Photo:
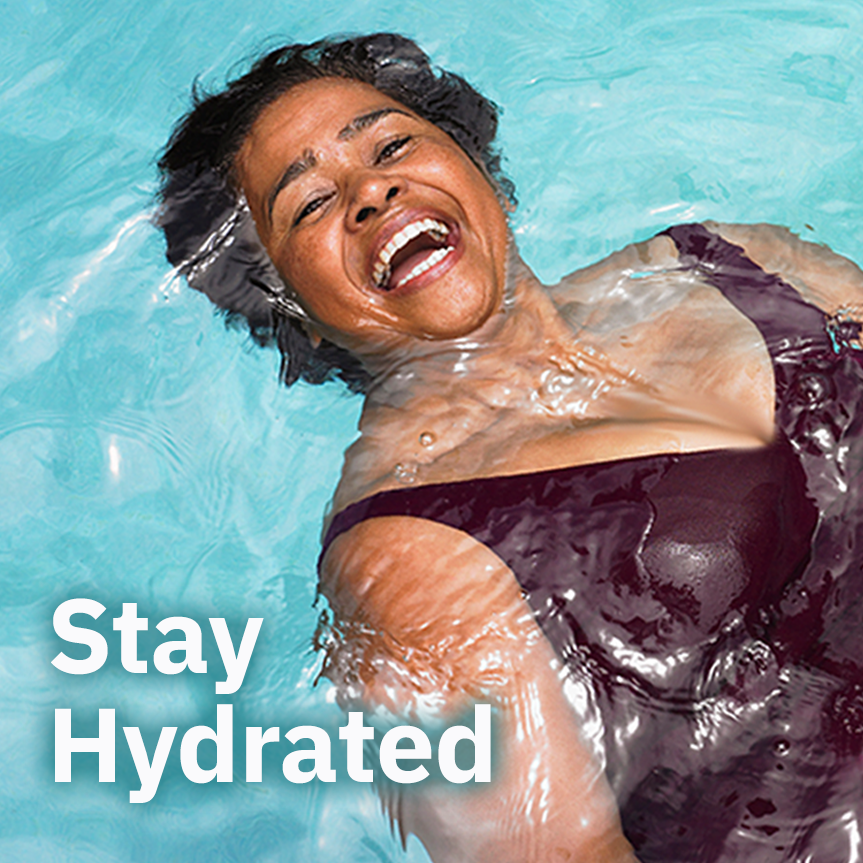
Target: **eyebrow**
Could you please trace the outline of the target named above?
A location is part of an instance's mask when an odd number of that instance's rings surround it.
[[[407,112],[393,107],[384,107],[386,108],[377,109],[357,117],[353,120],[339,132],[337,136],[339,140],[348,140],[389,114],[400,114],[409,117],[413,116]]]
[[[272,221],[272,213],[276,199],[280,193],[285,187],[305,173],[316,166],[317,161],[312,151],[307,149],[300,158],[291,163],[271,190],[267,199],[267,210],[268,220]],[[350,123],[340,130],[337,136],[338,140],[349,140],[389,114],[400,114],[412,118],[411,114],[406,111],[391,107],[385,107],[368,112],[353,119]]]
[[[317,161],[311,150],[307,149],[300,158],[291,163],[284,172],[278,182],[274,185],[269,194],[267,200],[267,209],[268,219],[272,221],[272,213],[276,198],[285,187],[306,172],[316,166]]]

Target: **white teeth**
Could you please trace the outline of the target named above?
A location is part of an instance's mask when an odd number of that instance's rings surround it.
[[[452,247],[444,247],[435,251],[419,264],[394,287],[398,287],[417,277],[445,258],[452,251]]]
[[[394,235],[380,253],[373,269],[373,279],[375,284],[380,287],[385,281],[389,274],[389,263],[394,255],[416,237],[423,233],[428,233],[439,243],[450,233],[450,229],[443,223],[430,218],[426,218],[409,224]],[[419,267],[426,269],[433,265],[427,262],[438,255],[435,263],[443,258],[450,248],[438,250],[415,269],[408,278],[414,278]],[[403,279],[400,284],[404,283],[407,279]]]

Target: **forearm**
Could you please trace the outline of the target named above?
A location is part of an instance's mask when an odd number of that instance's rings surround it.
[[[491,784],[463,789],[437,785],[421,796],[405,796],[399,806],[403,829],[418,835],[435,863],[486,861],[490,863],[540,863],[561,861],[603,863],[635,860],[621,831],[616,807],[599,762],[580,736],[571,707],[561,697],[558,677],[547,663],[550,680],[539,680],[511,695],[505,704],[498,704],[495,728],[495,770]]]

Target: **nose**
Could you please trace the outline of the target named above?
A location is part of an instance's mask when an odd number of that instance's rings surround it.
[[[370,173],[358,179],[351,206],[348,213],[349,228],[357,229],[372,216],[377,213],[384,212],[390,204],[404,190],[404,184],[400,179],[390,176],[384,176],[374,173]]]

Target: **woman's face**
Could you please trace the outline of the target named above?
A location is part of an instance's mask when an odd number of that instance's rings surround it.
[[[481,326],[503,301],[507,239],[506,217],[489,182],[458,145],[443,131],[368,85],[349,80],[327,78],[297,86],[263,110],[239,152],[235,165],[260,236],[275,265],[327,337],[352,350],[384,348],[406,337],[441,339],[463,336]]]

